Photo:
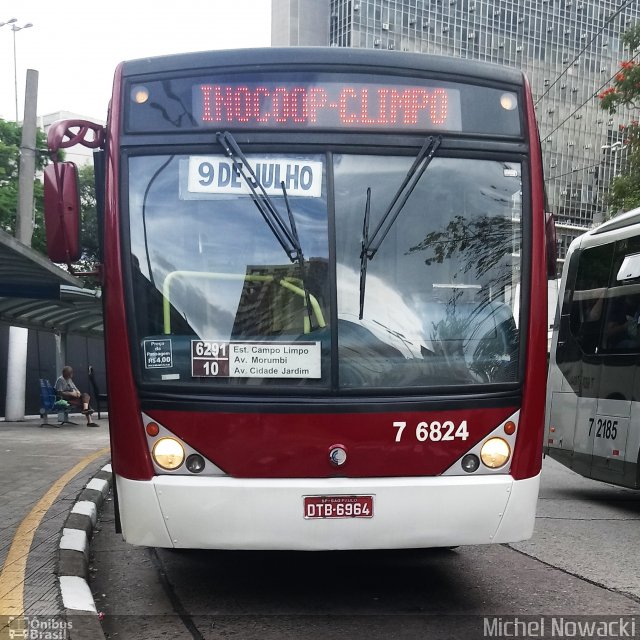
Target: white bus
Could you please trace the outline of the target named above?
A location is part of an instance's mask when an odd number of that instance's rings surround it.
[[[631,488],[640,488],[639,461],[640,437],[640,262],[640,207],[617,217],[579,237],[571,244],[564,267],[559,295],[560,312],[556,317],[550,355],[546,416],[545,453],[583,476]]]

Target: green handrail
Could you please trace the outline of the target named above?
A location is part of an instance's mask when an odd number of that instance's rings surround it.
[[[187,277],[191,279],[214,280],[240,280],[254,282],[274,282],[304,299],[303,305],[306,309],[306,294],[304,289],[294,283],[302,283],[299,279],[289,277],[278,280],[272,275],[253,275],[226,273],[220,273],[178,270],[167,274],[163,284],[163,320],[164,334],[168,336],[171,332],[170,312],[171,304],[170,290],[174,280],[178,278]],[[315,296],[308,294],[310,304],[318,326],[324,329],[326,325],[321,308]],[[305,313],[303,321],[303,330],[305,334],[310,333],[311,329],[309,316]]]

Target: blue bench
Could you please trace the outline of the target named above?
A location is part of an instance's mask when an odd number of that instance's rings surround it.
[[[40,416],[43,421],[40,426],[59,426],[62,424],[77,424],[69,421],[69,413],[71,406],[64,408],[57,408],[56,403],[58,400],[55,390],[48,379],[40,379],[40,402],[41,400]],[[48,421],[48,415],[51,413],[57,413],[57,425],[51,425]]]

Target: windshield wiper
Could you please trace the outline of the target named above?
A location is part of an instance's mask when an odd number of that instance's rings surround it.
[[[252,199],[266,223],[292,263],[299,262],[302,252],[297,232],[288,228],[274,204],[255,174],[246,157],[231,134],[227,132],[216,132],[216,139],[232,162],[234,169],[242,178],[250,189]],[[290,222],[292,217],[290,213]]]
[[[292,210],[289,203],[288,195],[286,189],[285,182],[281,180],[281,187],[287,212],[289,217],[290,227],[297,252],[297,260],[300,271],[300,276],[305,298],[305,304],[309,321],[309,327],[312,327],[312,314],[309,293],[305,284],[305,270],[304,257],[301,244]]]
[[[305,284],[305,275],[304,256],[294,217],[289,202],[285,181],[280,182],[289,221],[288,227],[269,196],[255,174],[246,157],[233,137],[229,132],[217,132],[216,137],[226,154],[231,160],[234,168],[250,189],[252,199],[273,234],[288,256],[292,263],[297,263],[299,267],[301,280],[310,329],[312,325],[312,313],[309,293]]]
[[[359,319],[363,318],[364,299],[365,293],[367,263],[368,265],[367,253],[369,242],[369,238],[368,234],[369,230],[370,203],[371,197],[371,187],[368,187],[366,194],[366,201],[362,235],[360,260],[361,258],[360,277],[360,306]]]
[[[369,235],[369,224],[371,187],[367,188],[367,195],[363,227],[360,259],[361,263],[360,270],[360,302],[359,319],[363,319],[364,304],[368,261],[373,259],[394,223],[403,209],[407,201],[435,154],[442,141],[442,136],[435,137],[430,136],[425,142],[387,208],[379,223],[370,238]]]

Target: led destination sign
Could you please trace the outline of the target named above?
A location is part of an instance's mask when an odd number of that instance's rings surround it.
[[[512,137],[522,135],[521,110],[517,90],[507,87],[500,88],[439,79],[363,73],[279,72],[219,74],[203,73],[187,77],[147,80],[142,77],[128,83],[127,92],[130,101],[126,113],[126,131],[132,133],[208,129],[215,131],[255,130],[274,131],[344,131],[427,134],[432,132],[492,135]]]
[[[342,129],[346,128],[363,129],[392,128],[426,130],[443,129],[453,131],[461,131],[460,90],[438,86],[431,87],[366,83],[346,83],[328,82],[320,85],[304,85],[289,83],[232,84],[226,83],[200,85],[194,88],[194,114],[201,125],[214,127],[317,128]]]

